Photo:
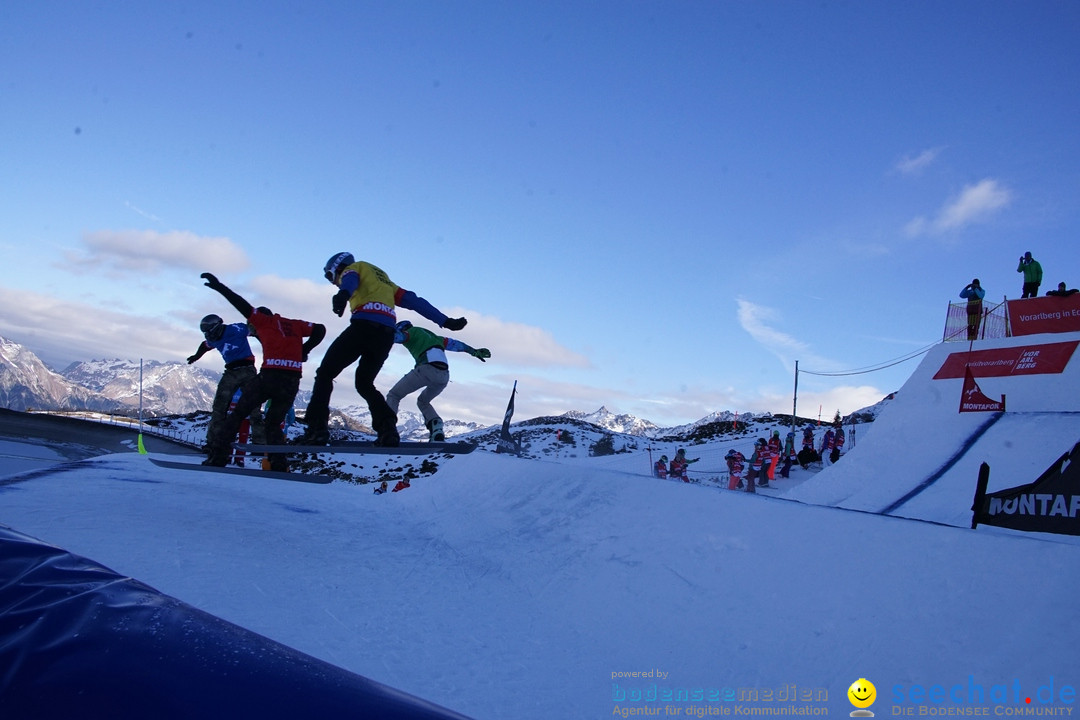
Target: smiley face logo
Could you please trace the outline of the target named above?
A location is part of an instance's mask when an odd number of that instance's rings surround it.
[[[849,687],[848,692],[848,697],[853,706],[860,709],[864,709],[869,707],[876,701],[876,688],[872,683],[864,678],[860,678]]]

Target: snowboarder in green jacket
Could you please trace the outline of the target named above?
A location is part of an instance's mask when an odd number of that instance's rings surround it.
[[[443,421],[430,402],[445,389],[449,381],[449,367],[445,351],[465,352],[483,361],[491,357],[490,351],[485,348],[476,349],[458,340],[441,336],[422,328],[414,326],[408,321],[397,322],[394,340],[410,351],[416,363],[414,368],[397,382],[386,395],[387,403],[396,416],[402,398],[422,388],[423,392],[417,397],[417,405],[424,419],[431,442],[441,442],[445,440]]]

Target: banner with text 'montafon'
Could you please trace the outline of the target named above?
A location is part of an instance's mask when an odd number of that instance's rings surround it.
[[[973,506],[972,528],[984,524],[1030,532],[1043,532],[1059,534],[1080,535],[1080,441],[1070,451],[1061,455],[1035,482],[991,493],[986,492],[989,476],[989,466],[984,462],[981,467]]]

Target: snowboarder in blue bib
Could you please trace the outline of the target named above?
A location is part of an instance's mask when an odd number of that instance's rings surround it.
[[[218,385],[212,405],[210,421],[207,429],[206,444],[209,445],[211,438],[215,437],[222,427],[236,391],[247,382],[256,376],[255,358],[249,342],[250,328],[246,323],[225,324],[222,318],[214,313],[204,317],[200,323],[200,329],[204,336],[204,342],[200,343],[195,353],[187,358],[187,364],[193,364],[213,349],[219,351],[225,363],[225,367]],[[253,442],[265,443],[262,414],[259,408],[254,408],[249,417]]]

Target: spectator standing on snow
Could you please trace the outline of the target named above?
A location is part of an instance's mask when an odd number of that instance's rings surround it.
[[[677,452],[675,457],[670,464],[670,477],[681,479],[685,482],[690,483],[687,473],[687,469],[688,465],[697,462],[701,458],[686,459],[685,450],[681,448]]]
[[[767,445],[769,453],[769,462],[766,475],[769,481],[775,480],[775,475],[776,469],[779,463],[781,454],[783,449],[778,430],[774,430],[772,435],[769,439]]]
[[[968,336],[969,342],[977,339],[982,317],[982,301],[985,295],[985,290],[980,286],[980,281],[976,278],[960,292],[960,297],[967,299],[967,312]]]
[[[785,444],[783,452],[783,466],[781,467],[780,474],[782,478],[789,478],[792,465],[796,457],[794,446],[795,432],[789,431],[786,436],[785,440]]]
[[[1032,258],[1032,254],[1029,250],[1020,258],[1017,272],[1023,273],[1022,299],[1037,297],[1039,288],[1043,275],[1043,271],[1040,263]]]
[[[654,465],[654,472],[655,476],[661,479],[667,479],[668,477],[667,459],[666,455],[662,455]]]
[[[837,423],[834,434],[834,446],[830,457],[831,463],[837,462],[841,454],[845,441],[845,431],[844,431],[841,423]]]
[[[749,461],[750,465],[750,469],[747,475],[747,483],[746,492],[755,493],[756,489],[755,483],[762,487],[768,487],[767,479],[765,480],[763,471],[768,453],[766,439],[760,438],[755,441],[754,450]]]
[[[734,490],[743,487],[742,474],[745,467],[745,456],[737,450],[731,448],[726,455],[725,458],[729,472],[728,490]]]
[[[823,438],[821,449],[819,453],[823,466],[826,467],[833,464],[832,455],[835,445],[835,433],[831,427],[827,429]]]

